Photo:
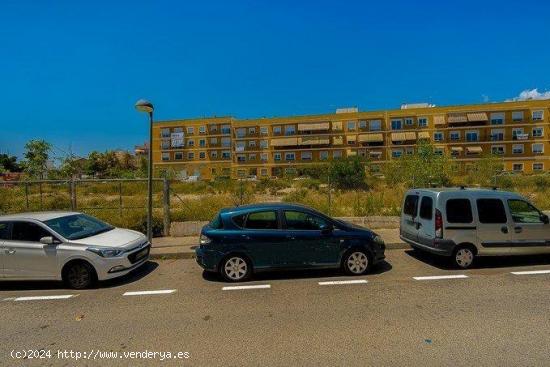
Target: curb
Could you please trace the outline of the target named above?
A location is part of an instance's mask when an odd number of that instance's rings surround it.
[[[155,260],[181,259],[195,259],[195,252],[168,252],[166,253],[151,253],[150,259]],[[387,243],[386,246],[386,250],[397,250],[408,249],[411,247],[405,243]]]

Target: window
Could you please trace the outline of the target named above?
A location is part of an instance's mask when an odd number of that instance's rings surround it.
[[[174,157],[175,160],[182,160],[183,158],[183,152],[175,152]]]
[[[503,141],[504,139],[504,130],[502,129],[492,129],[491,131],[490,140],[493,141]]]
[[[162,155],[162,161],[169,161],[170,159],[170,153],[166,152],[163,152]]]
[[[456,141],[460,140],[460,132],[458,131],[453,131],[449,133],[449,139],[452,141]]]
[[[285,160],[288,161],[294,161],[295,159],[295,153],[293,152],[289,152],[285,153]]]
[[[161,137],[166,138],[170,137],[170,129],[168,128],[164,128],[162,129],[161,130]]]
[[[278,224],[277,215],[275,211],[265,211],[261,212],[255,212],[248,214],[245,223],[244,228],[249,229],[278,229]]]
[[[206,152],[202,151],[200,152],[199,153],[199,158],[201,159],[205,159],[206,157]]]
[[[522,128],[514,128],[512,131],[512,139],[514,140],[518,140],[524,133],[524,129]]]
[[[536,144],[532,144],[532,152],[535,154],[543,154],[544,152],[544,145],[542,143],[538,143]]]
[[[187,145],[190,147],[194,147],[194,142],[195,144],[194,140],[188,140]]]
[[[253,154],[249,154],[248,159],[249,161],[253,161],[256,160],[256,154],[252,153]]]
[[[233,223],[239,227],[243,228],[246,217],[246,214],[241,214],[243,215],[239,215],[232,217],[232,219]]]
[[[362,129],[366,129],[367,125],[367,121],[365,120],[360,120],[359,123],[359,128]]]
[[[221,133],[224,134],[230,134],[231,132],[231,130],[230,125],[222,125],[221,128]]]
[[[5,222],[1,222],[0,225],[0,240],[6,240],[10,239],[9,223]]]
[[[544,168],[544,164],[541,162],[536,162],[538,163],[533,163],[532,168],[533,166],[533,171],[542,171]]]
[[[479,219],[480,223],[490,224],[503,223],[507,223],[507,218],[504,206],[502,200],[498,199],[477,199],[476,201]]]
[[[284,211],[284,216],[286,224],[286,228],[290,230],[320,230],[328,225],[327,221],[320,217],[307,213],[296,211]]]
[[[372,120],[370,121],[369,122],[369,130],[372,131],[380,131],[381,129],[381,120]]]
[[[276,161],[280,161],[281,159],[281,153],[274,153],[274,160]]]
[[[342,157],[342,151],[340,150],[337,150],[333,151],[333,157],[334,159],[338,159]]]
[[[170,147],[170,140],[162,140],[161,145],[161,149],[169,149]]]
[[[422,197],[421,203],[420,206],[420,218],[428,220],[431,220],[433,216],[433,199],[430,197]]]
[[[419,196],[417,195],[407,195],[405,199],[405,200],[403,208],[403,213],[410,216],[415,217],[417,216],[418,204]]]
[[[491,154],[496,155],[501,155],[505,154],[505,147],[500,145],[498,146],[491,146]]]
[[[188,158],[189,160],[193,160],[194,158],[194,152],[188,152]]]
[[[210,139],[210,144],[213,145],[217,145],[218,143],[218,139],[215,137],[214,137]]]
[[[312,160],[312,152],[302,152],[301,155],[301,159],[304,160]]]
[[[322,160],[327,160],[329,155],[328,151],[320,151],[319,155],[319,159]]]
[[[260,171],[260,175],[263,176],[267,176],[268,174],[268,169],[266,168],[261,168]]]
[[[391,126],[392,130],[401,130],[402,128],[402,120],[398,119],[394,120],[391,120]]]
[[[245,177],[246,175],[246,170],[242,169],[238,169],[240,170],[237,170],[237,176],[240,177]]]
[[[52,234],[40,226],[34,223],[26,222],[13,222],[12,227],[12,234],[11,239],[15,241],[39,242],[42,237],[52,236]]]
[[[524,152],[524,145],[522,144],[514,144],[512,148],[512,153],[515,154],[523,154]]]
[[[534,121],[538,121],[543,120],[544,116],[544,111],[542,110],[535,110],[537,111],[532,111],[532,120]]]
[[[403,151],[399,149],[400,150],[392,150],[392,157],[394,158],[398,158],[402,156],[403,152]]]
[[[206,140],[204,139],[200,139],[199,142],[199,146],[201,147],[205,147],[206,145]]]
[[[478,141],[478,131],[469,131],[467,132],[466,133],[466,141],[469,142],[473,142]]]
[[[293,125],[289,125],[285,126],[285,135],[295,135],[295,126]]]
[[[356,129],[356,122],[354,121],[348,121],[347,123],[347,127],[348,131],[355,131]]]
[[[440,156],[444,155],[444,148],[440,147],[436,147],[435,149],[434,147],[434,154],[436,155],[440,155]]]
[[[212,157],[210,158],[216,159],[217,157],[217,151],[211,151],[210,156]]]
[[[95,218],[84,214],[76,214],[74,215],[64,216],[48,220],[44,222],[47,226],[63,236],[64,237],[70,240],[75,240],[96,235],[101,233],[107,232],[114,229],[114,227]],[[45,233],[41,236],[49,236],[52,234]]]
[[[273,134],[278,135],[280,135],[282,131],[281,128],[281,126],[274,126],[273,129]]]
[[[426,127],[428,126],[428,122],[427,118],[423,117],[422,117],[418,119],[418,126],[421,127]]]
[[[249,147],[255,147],[256,145],[256,141],[252,140],[251,139],[248,143]]]
[[[225,137],[221,139],[221,143],[222,147],[230,147],[231,145],[231,138],[227,137]]]
[[[256,133],[256,128],[254,127],[249,127],[248,130],[248,134],[253,135]]]
[[[238,138],[242,138],[246,136],[246,128],[239,128],[235,130],[236,137]]]
[[[261,161],[267,161],[268,159],[268,154],[266,153],[261,153],[260,156]]]
[[[190,134],[194,134],[194,127],[187,127],[187,133]]]
[[[497,113],[491,113],[490,117],[490,121],[492,125],[500,125],[504,124],[505,115],[503,112],[499,112]]]
[[[541,127],[536,127],[532,129],[532,136],[535,137],[543,137],[544,133],[544,129]]]
[[[466,199],[449,199],[446,203],[446,215],[448,223],[471,223],[473,220],[470,200]]]
[[[240,155],[237,155],[237,162],[246,162],[246,155],[242,154],[238,154]]]
[[[222,159],[230,159],[231,157],[231,152],[229,151],[222,151]]]
[[[415,121],[411,118],[405,118],[405,125],[408,126],[412,126],[414,122]]]
[[[260,143],[260,148],[265,149],[269,148],[268,147],[268,141],[266,140],[261,140]]]
[[[523,111],[513,111],[512,114],[512,121],[515,122],[522,122],[524,118],[524,114]]]
[[[440,141],[444,140],[443,135],[443,133],[441,132],[435,132],[434,135],[434,141]]]
[[[206,133],[206,126],[200,126],[199,129],[199,133]]]
[[[260,128],[260,134],[263,135],[268,135],[268,127],[264,126],[263,126],[261,127]]]
[[[522,172],[523,170],[523,163],[514,163],[512,167],[512,170],[515,172]]]
[[[412,147],[409,147],[405,148],[405,154],[408,155],[413,155],[414,153],[414,148]]]
[[[347,144],[350,145],[355,145],[356,143],[356,135],[351,135],[353,136],[348,136],[347,139]]]
[[[513,219],[515,223],[543,223],[541,219],[541,212],[533,206],[527,202],[522,200],[512,199],[508,201],[508,206],[510,210]]]
[[[211,125],[210,127],[210,131],[214,133],[215,131],[216,133],[218,129],[217,125]]]

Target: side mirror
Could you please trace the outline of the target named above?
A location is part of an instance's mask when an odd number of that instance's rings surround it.
[[[540,218],[543,223],[545,224],[549,224],[550,221],[548,215],[544,214],[542,214]]]
[[[321,233],[321,234],[326,235],[331,234],[334,229],[334,227],[330,224],[326,224],[328,225],[323,225],[320,227]]]
[[[47,245],[50,245],[55,244],[58,242],[52,237],[54,236],[46,236],[41,238],[40,239],[40,243]]]

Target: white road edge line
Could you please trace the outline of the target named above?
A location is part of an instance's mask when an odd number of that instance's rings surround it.
[[[450,279],[461,279],[468,278],[468,276],[461,274],[457,275],[453,275],[435,276],[427,276],[413,277],[414,280],[431,280]]]
[[[3,299],[6,301],[16,301],[14,302],[23,301],[45,300],[52,300],[67,299],[78,296],[79,295],[61,295],[39,296],[33,296],[15,297]]]
[[[130,296],[149,295],[169,294],[175,293],[176,291],[175,289],[172,289],[168,290],[162,290],[142,291],[133,291],[126,292],[122,295],[124,296]]]
[[[536,270],[534,271],[527,271],[511,272],[511,274],[518,275],[527,275],[546,274],[550,274],[550,270]]]
[[[358,280],[350,280],[334,281],[330,281],[318,282],[318,285],[322,286],[329,285],[338,285],[357,284],[365,284],[369,281],[362,279]]]
[[[225,291],[230,290],[239,290],[258,289],[267,289],[271,288],[271,285],[269,284],[266,284],[262,285],[257,285],[237,286],[226,286],[221,289]]]

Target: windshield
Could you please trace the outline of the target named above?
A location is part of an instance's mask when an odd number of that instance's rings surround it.
[[[74,215],[66,216],[45,221],[44,223],[53,230],[69,240],[74,240],[88,237],[112,230],[114,227],[95,218],[84,214],[78,214]]]

